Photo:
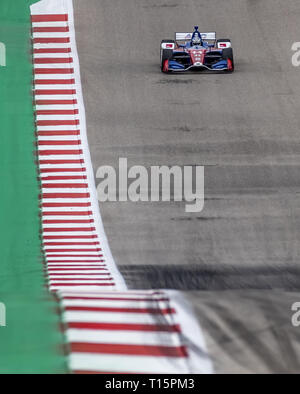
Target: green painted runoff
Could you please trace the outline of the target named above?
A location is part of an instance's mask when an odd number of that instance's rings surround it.
[[[34,111],[32,97],[32,79],[30,6],[35,1],[25,0],[0,0],[0,42],[6,45],[6,67],[0,67],[0,176],[1,183],[0,201],[0,301],[6,305],[7,327],[0,327],[0,373],[66,373],[66,361],[62,351],[64,339],[59,330],[59,316],[56,312],[57,305],[45,288],[41,250],[39,208],[39,186],[35,161],[35,140]]]

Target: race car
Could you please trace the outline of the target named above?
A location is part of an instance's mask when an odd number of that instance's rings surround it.
[[[231,73],[234,71],[234,62],[233,51],[230,39],[216,39],[216,32],[201,33],[198,26],[195,26],[193,33],[175,33],[175,40],[163,40],[161,43],[161,71],[164,73],[194,71],[202,71],[206,70],[213,71],[221,71]]]

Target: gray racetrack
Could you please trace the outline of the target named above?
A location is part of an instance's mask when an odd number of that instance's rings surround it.
[[[74,0],[77,37],[88,125],[88,133],[94,168],[104,165],[117,166],[119,157],[127,157],[130,165],[206,165],[206,199],[204,211],[199,214],[185,214],[183,203],[106,203],[101,205],[103,220],[114,256],[131,289],[170,288],[182,290],[195,306],[218,372],[300,372],[300,330],[291,326],[291,303],[300,300],[299,238],[300,222],[300,83],[300,68],[292,67],[292,43],[300,40],[300,4],[298,0],[281,1],[277,0],[183,0]],[[208,74],[162,75],[159,68],[159,47],[161,39],[173,38],[173,32],[190,30],[198,23],[201,31],[217,30],[219,38],[232,38],[235,53],[236,71],[233,75]]]

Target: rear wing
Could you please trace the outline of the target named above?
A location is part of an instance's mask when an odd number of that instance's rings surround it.
[[[193,33],[175,33],[175,40],[178,41],[188,41],[192,39]],[[211,40],[215,41],[216,39],[216,32],[207,32],[205,33],[200,33],[203,40]]]

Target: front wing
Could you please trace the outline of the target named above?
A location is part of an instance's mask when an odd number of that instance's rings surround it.
[[[195,71],[199,70],[220,71],[225,71],[229,70],[229,66],[227,61],[225,60],[221,60],[218,62],[209,66],[201,63],[196,63],[192,65],[186,66],[174,60],[170,60],[168,63],[168,71],[178,72]]]

